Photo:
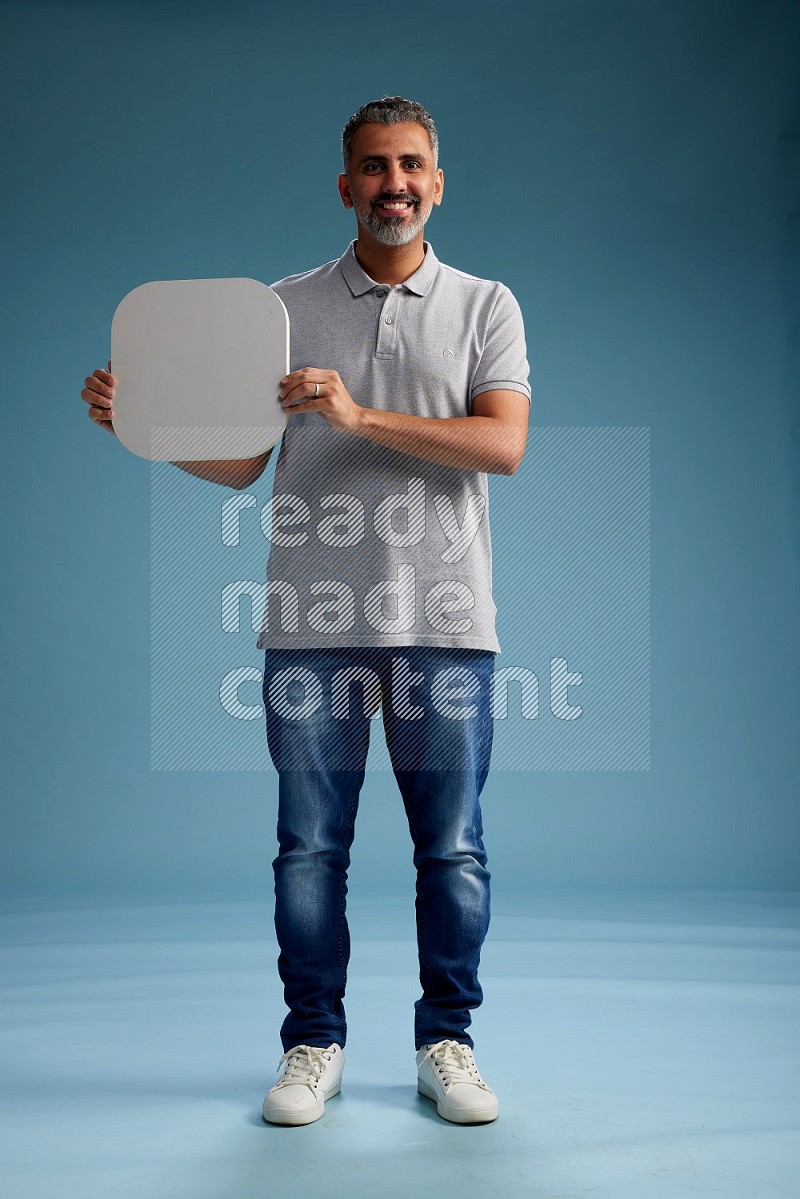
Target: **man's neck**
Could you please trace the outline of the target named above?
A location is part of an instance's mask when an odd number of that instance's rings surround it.
[[[387,246],[366,235],[360,229],[355,248],[355,255],[363,270],[375,281],[391,287],[404,282],[414,274],[422,266],[425,256],[424,236],[422,232],[409,245],[397,246]]]

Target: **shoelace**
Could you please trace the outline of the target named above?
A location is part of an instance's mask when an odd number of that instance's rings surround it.
[[[470,1083],[488,1090],[490,1089],[480,1076],[470,1047],[462,1043],[451,1040],[444,1040],[429,1047],[420,1065],[422,1065],[431,1056],[434,1068],[440,1076],[446,1090],[455,1083]]]
[[[292,1048],[281,1056],[278,1063],[278,1070],[285,1061],[287,1066],[275,1087],[305,1084],[315,1088],[318,1084],[321,1072],[324,1066],[330,1062],[330,1050],[308,1045],[301,1045]]]

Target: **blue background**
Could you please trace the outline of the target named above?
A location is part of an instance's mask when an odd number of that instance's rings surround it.
[[[550,883],[796,888],[799,657],[798,226],[797,8],[788,3],[575,3],[375,6],[164,3],[2,4],[1,84],[4,133],[3,505],[6,547],[3,885],[9,896],[261,896],[271,888],[277,782],[264,757],[261,770],[150,771],[150,469],[90,423],[79,395],[85,375],[107,363],[111,317],[123,294],[150,279],[249,275],[267,281],[339,257],[355,229],[336,196],[340,127],[362,102],[389,92],[419,98],[438,121],[447,189],[427,231],[441,261],[509,284],[525,313],[533,386],[531,448],[516,476],[490,480],[499,615],[526,591],[534,566],[520,530],[536,523],[537,435],[545,427],[649,427],[651,454],[651,716],[649,769],[497,771],[483,793],[486,836],[496,893]],[[392,892],[408,885],[412,850],[392,776],[374,771],[362,797],[351,878],[358,891]],[[217,505],[224,492],[186,476],[184,493]],[[204,659],[203,635],[186,636],[187,671]],[[262,503],[269,495],[271,469],[253,489]]]

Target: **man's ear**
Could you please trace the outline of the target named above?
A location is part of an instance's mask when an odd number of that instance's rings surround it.
[[[434,205],[439,205],[442,201],[444,186],[444,174],[441,168],[437,168],[435,181],[433,201]]]
[[[345,208],[352,208],[353,206],[348,177],[346,173],[341,173],[338,177],[338,188],[341,199]]]

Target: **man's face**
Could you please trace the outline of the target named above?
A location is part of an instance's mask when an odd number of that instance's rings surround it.
[[[433,154],[427,131],[420,124],[410,122],[389,126],[369,122],[359,127],[353,137],[348,172],[339,176],[339,191],[344,204],[355,209],[359,226],[381,244],[395,246],[408,244],[421,234],[433,206],[441,203],[444,182],[443,171],[434,168]]]

